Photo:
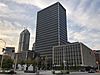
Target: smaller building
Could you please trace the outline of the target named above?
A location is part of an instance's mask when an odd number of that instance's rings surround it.
[[[70,43],[65,45],[55,46],[53,48],[53,57],[52,55],[53,59],[52,57],[53,61],[53,64],[57,66],[60,66],[64,64],[72,66],[95,66],[95,61],[96,63],[95,58],[95,57],[93,53],[92,54],[92,50],[82,43],[80,42],[73,42],[75,43]]]
[[[96,64],[99,64],[100,66],[100,50],[93,50],[93,52],[95,55],[96,60]]]
[[[20,34],[19,42],[18,53],[22,52],[20,51],[25,51],[29,50],[29,46],[30,36],[30,31],[29,33],[28,29],[24,29]]]
[[[5,52],[6,53],[10,54],[11,53],[15,52],[15,47],[6,47]]]
[[[38,54],[34,51],[30,50],[26,50],[28,51],[23,51],[19,53],[16,53],[16,58],[17,62],[23,61],[27,61],[28,59],[32,60],[35,59]]]
[[[4,54],[8,55],[9,56],[13,59],[14,59],[15,55],[15,47],[6,47],[5,50]]]

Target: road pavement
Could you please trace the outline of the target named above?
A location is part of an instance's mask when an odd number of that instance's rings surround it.
[[[100,73],[93,73],[81,72],[72,72],[69,74],[65,74],[68,75],[100,75]],[[53,75],[51,71],[40,71],[40,75]],[[25,73],[21,71],[16,73],[18,74],[16,75],[36,75],[36,73]]]
[[[100,75],[100,73],[93,73],[81,72],[72,72],[69,74],[64,74],[67,75]],[[17,71],[17,74],[12,74],[15,75],[36,75],[36,73],[25,73],[22,71]],[[40,74],[38,75],[53,75],[51,71],[40,71]],[[5,74],[0,74],[1,75],[7,75]],[[55,74],[54,73],[54,75],[55,75]]]

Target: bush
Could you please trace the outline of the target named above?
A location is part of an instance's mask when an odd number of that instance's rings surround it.
[[[3,62],[2,67],[5,71],[6,70],[12,69],[13,61],[12,59],[4,59]]]

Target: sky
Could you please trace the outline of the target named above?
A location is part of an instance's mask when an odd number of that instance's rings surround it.
[[[13,47],[12,46],[16,48],[16,52],[18,48],[19,38],[20,33],[26,28],[28,29],[31,34],[30,43],[30,50],[32,49],[32,45],[35,41],[36,30],[36,26],[37,12],[44,8],[45,8],[59,1],[64,7],[66,10],[67,15],[66,16],[68,20],[67,28],[68,34],[68,38],[69,42],[81,42],[83,43],[93,50],[100,50],[100,0],[0,0],[0,40],[1,38],[2,39],[6,42],[6,46],[11,47],[9,46]],[[0,48],[4,47],[4,42],[1,40],[0,41]]]

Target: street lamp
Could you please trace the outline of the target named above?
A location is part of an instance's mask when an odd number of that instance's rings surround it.
[[[4,44],[5,44],[3,49],[6,48],[6,42],[2,39],[0,39],[0,40],[4,42]],[[1,64],[1,69],[2,67],[3,59],[3,55],[2,53]],[[4,53],[4,50],[3,51]]]
[[[39,75],[39,56],[37,56],[37,70],[36,75]]]
[[[65,71],[66,61],[65,60],[63,61],[64,65],[64,69]]]
[[[14,57],[14,72],[16,70],[17,60],[18,56],[17,58],[17,54],[15,54]]]
[[[96,62],[98,69],[99,72],[99,62],[97,60]]]

